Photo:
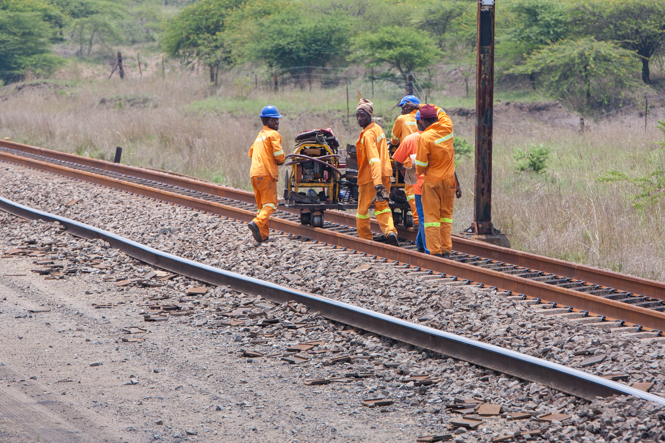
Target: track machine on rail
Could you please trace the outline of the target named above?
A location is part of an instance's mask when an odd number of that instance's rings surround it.
[[[286,186],[284,192],[285,206],[300,209],[300,218],[301,224],[316,227],[323,227],[325,210],[330,209],[344,210],[357,208],[357,185],[346,180],[346,171],[340,168],[339,143],[331,129],[320,129],[302,132],[295,137],[294,153],[285,157],[290,161],[284,165],[288,166],[286,174]]]
[[[405,181],[404,176],[396,167],[395,160],[392,158],[398,147],[394,147],[389,141],[388,146],[393,171],[393,175],[391,178],[390,201],[389,205],[393,214],[393,221],[395,225],[402,225],[407,228],[414,226],[414,220],[410,205],[408,203],[404,188],[405,188]]]

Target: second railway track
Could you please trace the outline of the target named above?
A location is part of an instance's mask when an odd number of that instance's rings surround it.
[[[378,256],[440,278],[458,279],[467,283],[493,286],[500,290],[546,302],[569,311],[575,309],[583,315],[599,317],[597,321],[622,320],[639,330],[643,327],[653,330],[658,335],[665,325],[665,284],[657,282],[498,247],[458,237],[453,239],[454,255],[451,261],[415,252],[415,248],[407,244],[399,248],[376,241],[370,242],[355,236],[354,219],[352,215],[331,211],[327,212],[325,228],[312,228],[298,224],[298,215],[283,210],[277,212],[272,225],[275,230],[366,254]],[[252,194],[177,175],[90,159],[0,140],[0,160],[81,180],[246,222],[251,220],[255,213]],[[415,237],[414,231],[401,229],[399,237],[407,243]]]

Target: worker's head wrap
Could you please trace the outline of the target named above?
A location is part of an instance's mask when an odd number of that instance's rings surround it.
[[[367,99],[361,98],[358,106],[356,110],[356,113],[358,110],[362,110],[365,112],[370,116],[373,116],[373,103]]]
[[[427,104],[420,107],[420,117],[423,121],[425,120],[436,119],[437,117],[437,112],[435,107],[431,105]]]

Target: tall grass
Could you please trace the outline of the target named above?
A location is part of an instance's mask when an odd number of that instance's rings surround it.
[[[124,147],[123,162],[135,165],[167,169],[242,188],[249,188],[247,151],[261,127],[257,114],[264,104],[275,104],[285,116],[280,127],[285,147],[291,146],[296,133],[306,129],[331,127],[343,144],[355,143],[359,130],[353,117],[358,90],[369,97],[366,85],[349,86],[351,119],[347,121],[346,88],[308,90],[290,87],[278,92],[253,88],[249,93],[236,90],[232,81],[211,89],[200,78],[174,75],[163,80],[158,77],[120,81],[116,79],[105,81],[82,80],[33,85],[18,91],[11,85],[0,89],[0,136],[38,146],[110,160],[117,146]],[[631,206],[631,197],[635,192],[630,185],[599,183],[596,179],[611,168],[639,175],[648,173],[648,161],[658,154],[663,134],[651,125],[646,132],[639,117],[617,117],[592,124],[591,131],[580,135],[575,128],[534,119],[527,113],[517,115],[498,112],[495,121],[493,187],[493,223],[510,237],[514,248],[665,281],[665,232],[662,203],[641,212]],[[465,158],[457,168],[465,196],[455,204],[454,229],[460,231],[470,225],[473,215],[473,160]],[[516,149],[526,149],[535,144],[551,148],[548,169],[544,174],[516,172],[513,154]],[[382,124],[389,127],[397,112],[393,107],[401,93],[398,88],[377,86],[374,99],[377,115],[383,116]],[[445,90],[429,100],[445,107],[472,106],[469,98],[444,95]],[[474,118],[454,118],[456,133],[473,141]],[[505,92],[504,100],[531,102],[539,98],[532,94]]]

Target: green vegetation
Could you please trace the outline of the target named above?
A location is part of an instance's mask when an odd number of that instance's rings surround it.
[[[455,164],[457,165],[465,158],[472,158],[474,155],[475,149],[473,145],[467,141],[467,139],[460,135],[455,135],[454,140]]]
[[[640,191],[631,198],[634,200],[633,206],[640,210],[653,206],[665,200],[665,150],[661,150],[655,153],[655,157],[648,162],[650,166],[651,171],[644,175],[638,176],[631,176],[624,172],[616,170],[612,170],[602,177],[597,180],[600,182],[618,182],[629,183]],[[659,121],[659,129],[665,133],[665,121]],[[660,144],[665,147],[665,139]]]
[[[516,161],[515,168],[517,172],[532,172],[537,174],[541,174],[545,172],[547,168],[547,163],[551,150],[541,144],[538,146],[532,145],[529,149],[525,151],[518,149],[515,150],[513,157]]]
[[[656,52],[662,49],[665,44],[665,2],[646,0],[591,0],[583,3],[579,8],[578,25],[585,27],[587,32],[599,39],[612,41],[633,52],[639,57],[642,63],[642,78],[645,83],[650,83],[650,61]]]
[[[390,69],[395,69],[399,72],[402,79],[406,80],[408,74],[423,70],[433,64],[435,60],[441,56],[441,52],[437,49],[433,38],[414,29],[395,26],[383,28],[375,32],[369,32],[361,35],[356,39],[355,44],[352,48],[352,60],[363,63],[369,66],[377,66],[386,65],[390,68],[386,75],[390,74]]]
[[[58,38],[58,34],[63,25],[64,18],[60,12],[45,1],[31,1],[27,0],[19,1],[0,0],[0,79],[5,83],[14,82],[23,78],[27,72],[37,75],[48,75],[60,64],[61,59],[52,53],[51,46]]]
[[[60,47],[58,53],[109,63],[119,44],[142,48],[142,59],[161,52],[189,69],[206,68],[210,83],[218,84],[220,71],[260,73],[266,79],[277,73],[282,84],[337,86],[350,81],[347,72],[365,68],[365,76],[375,82],[389,82],[403,87],[409,74],[414,74],[419,95],[431,95],[446,88],[448,81],[435,78],[438,71],[462,79],[466,96],[470,98],[476,59],[476,2],[468,0],[363,0],[275,0],[0,0],[0,76],[6,83],[24,79],[27,74],[46,77],[59,65],[53,48]],[[579,112],[590,113],[631,104],[646,90],[643,86],[662,87],[658,71],[653,78],[653,67],[665,66],[665,2],[649,0],[503,0],[497,8],[496,37],[496,70],[498,84],[519,92],[530,87],[542,96],[558,99]],[[237,82],[238,97],[248,97],[246,80]]]
[[[625,91],[635,92],[640,86],[631,69],[638,63],[630,52],[607,42],[598,42],[590,38],[577,40],[562,40],[541,50],[536,52],[521,65],[508,72],[518,74],[539,74],[539,80],[550,94],[569,103],[574,108],[580,110],[589,109],[595,106],[604,106],[612,104],[621,104],[626,101]]]

